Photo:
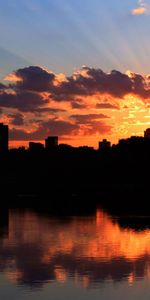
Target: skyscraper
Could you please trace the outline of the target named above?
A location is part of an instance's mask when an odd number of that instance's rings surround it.
[[[144,132],[144,138],[149,138],[150,140],[150,128],[147,128]]]
[[[99,141],[99,150],[103,150],[101,151],[108,149],[110,149],[111,145],[111,144],[107,139],[103,139],[100,143]]]
[[[0,123],[0,153],[3,152],[7,152],[8,150],[8,125],[4,125],[3,123]]]
[[[56,148],[58,145],[58,136],[49,136],[45,141],[45,148],[47,149],[51,149],[49,150]]]

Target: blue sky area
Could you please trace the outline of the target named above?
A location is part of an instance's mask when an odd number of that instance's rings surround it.
[[[150,0],[145,1],[131,0],[6,0],[1,2],[0,15],[0,35],[1,39],[0,48],[0,79],[6,74],[20,67],[31,65],[39,65],[45,67],[58,73],[72,74],[73,70],[84,65],[101,68],[105,71],[109,71],[115,69],[122,71],[131,70],[137,72],[150,73],[150,41],[149,37],[150,21],[150,17],[149,10]],[[143,9],[134,14],[134,9],[143,8]]]

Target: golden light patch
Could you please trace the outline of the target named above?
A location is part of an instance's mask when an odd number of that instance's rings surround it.
[[[138,7],[132,10],[132,15],[136,16],[145,14],[147,11],[146,7],[142,6],[140,7]]]
[[[56,278],[57,281],[61,283],[64,283],[67,279],[67,274],[65,270],[64,269],[60,267],[56,267],[54,271]]]
[[[62,73],[59,74],[58,73],[55,77],[55,80],[53,82],[54,86],[58,86],[63,82],[67,82],[67,80],[66,76]]]
[[[7,75],[4,79],[4,80],[9,81],[19,82],[20,80],[20,82],[24,80],[18,76],[14,73],[11,73]]]
[[[88,73],[89,70],[84,66],[80,69],[76,70],[73,74],[73,78],[76,80],[78,76],[81,76],[85,78],[90,78],[90,75]]]

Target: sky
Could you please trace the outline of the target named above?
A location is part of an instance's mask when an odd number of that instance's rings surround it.
[[[126,138],[132,135],[143,135],[143,131],[150,126],[150,108],[149,104],[150,94],[149,78],[150,68],[150,42],[149,38],[150,18],[150,0],[127,0],[123,1],[117,0],[34,0],[6,0],[1,2],[0,17],[0,35],[1,39],[0,50],[0,121],[9,124],[10,132],[10,145],[27,145],[29,140],[43,141],[47,135],[59,135],[61,143],[68,143],[75,146],[80,145],[87,145],[97,147],[98,141],[107,138],[114,144],[121,138]]]

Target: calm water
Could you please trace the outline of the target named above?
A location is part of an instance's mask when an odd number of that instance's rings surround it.
[[[98,299],[133,299],[150,299],[150,230],[147,228],[142,231],[137,231],[127,228],[121,228],[118,223],[105,213],[98,210],[95,216],[89,217],[75,217],[62,220],[40,216],[32,212],[21,212],[17,211],[1,212],[0,217],[0,299],[14,300],[35,299],[53,300],[64,299],[89,299],[93,300]]]

